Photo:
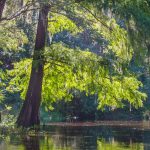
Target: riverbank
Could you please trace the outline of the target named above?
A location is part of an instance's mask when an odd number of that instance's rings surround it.
[[[68,126],[74,127],[87,126],[91,127],[89,126],[116,126],[120,127],[118,126],[125,127],[140,128],[146,129],[150,129],[150,121],[97,121],[95,122],[60,122],[46,123],[45,126],[65,126],[70,127]]]

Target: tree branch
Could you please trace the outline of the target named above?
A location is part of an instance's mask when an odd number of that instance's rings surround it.
[[[10,16],[4,17],[0,19],[0,22],[4,21],[8,21],[13,19],[21,15],[21,14],[25,14],[26,12],[36,10],[41,8],[37,7],[34,8],[34,5],[37,3],[30,2],[28,1],[25,5],[18,10]]]

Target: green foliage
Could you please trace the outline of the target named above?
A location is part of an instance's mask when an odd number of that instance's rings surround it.
[[[134,106],[138,107],[143,105],[141,100],[139,99],[146,97],[146,95],[145,94],[138,91],[138,89],[141,84],[135,77],[123,77],[123,79],[117,79],[116,77],[112,79],[112,83],[109,79],[104,79],[101,84],[102,86],[103,87],[101,92],[99,92],[99,96],[100,102],[99,108],[103,107],[105,104],[109,106],[118,106],[118,105],[122,106],[122,102],[121,104],[122,99],[125,100],[129,100],[130,103]]]
[[[10,113],[6,114],[2,116],[3,118],[1,124],[0,122],[0,127],[7,127],[14,126],[16,119],[16,117],[12,114],[8,114]]]
[[[98,147],[96,148],[99,150],[112,150],[116,149],[117,150],[129,150],[133,149],[144,150],[144,145],[141,143],[134,143],[131,145],[127,146],[125,143],[121,142],[114,141],[108,142],[104,140],[106,139],[99,139],[101,140],[97,140]]]
[[[27,42],[27,38],[23,32],[23,31],[17,28],[15,22],[16,21],[13,21],[8,23],[7,24],[3,22],[4,23],[0,24],[0,49],[3,49],[7,54],[7,51],[16,50],[16,51],[20,50],[24,42],[25,43]]]
[[[10,80],[9,85],[6,89],[8,92],[13,93],[16,91],[18,91],[16,92],[22,91],[21,93],[21,97],[24,98],[25,96],[27,86],[29,79],[30,72],[31,68],[31,60],[27,59],[20,62],[16,63],[15,64],[14,69],[12,70],[8,70],[8,75],[11,75],[11,79],[10,77],[11,81]]]
[[[116,70],[114,70],[117,74],[110,77],[107,63],[99,56],[95,54],[88,51],[82,51],[78,49],[71,49],[62,44],[52,44],[52,46],[46,49],[45,54],[45,58],[46,62],[44,74],[43,85],[43,91],[42,95],[44,103],[51,107],[50,104],[57,100],[65,99],[66,100],[71,100],[73,96],[72,91],[77,88],[80,92],[85,91],[88,95],[92,95],[96,93],[98,94],[98,98],[99,104],[98,108],[104,108],[104,106],[122,107],[122,101],[127,100],[134,106],[137,107],[142,106],[142,101],[146,98],[145,94],[139,91],[139,87],[141,86],[141,82],[137,80],[134,76],[129,75],[127,76],[123,76]],[[16,90],[21,91],[23,97],[25,96],[27,84],[29,80],[30,71],[31,65],[31,60],[27,59],[15,64],[15,68],[8,73],[12,76],[12,78],[9,84],[8,90],[12,90],[12,92]]]
[[[110,18],[107,14],[103,14],[102,12],[96,10],[94,6],[91,5],[85,6],[81,4],[82,5],[74,5],[76,4],[69,6],[71,7],[69,11],[70,15],[69,14],[67,15],[68,19],[73,20],[73,21],[78,27],[82,29],[86,28],[87,29],[91,29],[95,31],[99,34],[99,36],[107,41],[107,45],[105,49],[104,48],[104,53],[110,53],[110,50],[113,54],[114,52],[118,59],[117,61],[121,63],[127,62],[129,63],[132,58],[133,50],[129,37],[128,33],[126,29],[121,27],[117,22],[115,18],[115,17]],[[81,20],[81,22],[76,21],[78,20]],[[82,31],[81,29],[80,33]]]
[[[2,100],[3,102],[4,98],[4,93],[5,87],[6,85],[4,81],[6,76],[6,74],[1,68],[0,71],[0,104]]]
[[[127,38],[130,42],[126,42],[123,44],[127,43],[131,43],[130,44],[129,48],[127,45],[128,50],[133,49],[134,51],[135,60],[137,59],[137,64],[142,64],[145,59],[149,55],[147,55],[149,50],[150,32],[149,28],[150,24],[150,6],[149,1],[145,0],[118,0],[114,1],[110,0],[105,1],[99,0],[95,0],[93,1],[89,0],[85,0],[80,4],[84,5],[88,8],[93,8],[93,7],[98,11],[94,11],[95,16],[101,19],[102,18],[100,18],[101,14],[107,15],[110,21],[113,18],[119,22],[119,25],[126,30]],[[118,36],[118,32],[116,32],[117,37]],[[113,36],[110,37],[114,38]],[[123,53],[125,52],[124,50]]]
[[[75,33],[79,31],[79,30],[75,23],[66,17],[67,16],[54,14],[51,13],[50,16],[51,14],[51,18],[47,21],[49,21],[48,28],[49,31],[52,35],[58,33],[58,32],[62,32],[64,30],[69,30],[67,31],[73,32]]]
[[[68,1],[58,0],[52,3],[52,12],[48,13],[50,15],[48,28],[49,32],[52,36],[63,31],[67,31],[77,37],[77,33],[86,30],[94,31],[93,36],[98,35],[100,40],[93,40],[92,43],[98,42],[101,43],[105,42],[104,52],[99,56],[87,50],[83,51],[75,45],[68,46],[62,43],[57,43],[53,42],[51,46],[46,48],[44,53],[45,59],[45,66],[43,84],[43,90],[42,97],[43,101],[47,106],[49,110],[53,109],[51,105],[54,101],[65,99],[67,102],[73,98],[73,91],[78,90],[81,92],[85,92],[87,96],[97,94],[99,103],[98,108],[101,109],[106,106],[123,107],[124,101],[129,101],[133,106],[138,107],[143,105],[143,100],[146,99],[146,95],[138,89],[143,86],[129,70],[128,72],[128,65],[131,60],[133,55],[145,60],[146,55],[148,51],[149,39],[149,30],[150,20],[149,5],[147,1],[136,1],[132,0],[122,1],[115,1],[109,0],[105,1],[99,0]],[[30,76],[32,60],[30,59],[25,59],[20,61],[15,63],[14,64],[14,68],[8,71],[9,78],[5,82],[3,79],[5,74],[4,70],[0,70],[0,94],[0,99],[4,99],[3,91],[6,84],[10,80],[8,87],[6,88],[7,92],[14,94],[16,92],[21,93],[21,96],[24,100],[27,89],[27,87]],[[23,44],[28,42],[26,36],[22,30],[16,26],[19,20],[15,19],[15,21],[5,22],[1,22],[4,24],[0,24],[0,48],[2,52],[8,53],[13,50],[20,52]],[[10,12],[14,12],[18,6],[13,4],[8,5],[8,11],[6,11],[7,16]],[[123,25],[118,24],[118,20],[123,21]],[[28,27],[24,27],[27,35],[28,33]],[[143,54],[136,53],[142,51],[144,50]],[[31,32],[27,37],[33,36]],[[13,9],[9,6],[15,6],[14,11]],[[24,16],[23,22],[26,21]],[[45,1],[46,4],[49,1]]]

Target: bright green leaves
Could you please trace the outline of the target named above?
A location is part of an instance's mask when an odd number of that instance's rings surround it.
[[[61,32],[65,30],[75,33],[79,31],[79,30],[75,23],[69,19],[65,16],[64,15],[52,14],[51,12],[50,16],[51,14],[50,20],[49,18],[48,22],[49,20],[48,29],[52,35],[56,33]]]
[[[13,70],[9,70],[8,72],[8,76],[9,74],[11,81],[10,79],[9,85],[6,90],[12,93],[17,92],[21,92],[21,97],[24,98],[27,90],[27,87],[30,75],[31,65],[31,60],[27,59],[25,60],[20,61],[22,62],[15,63],[14,68]]]
[[[63,65],[60,63],[56,63],[58,64],[51,63],[50,65],[49,63],[45,71],[45,74],[43,82],[43,100],[47,103],[51,103],[57,100],[59,100],[63,99],[63,98],[67,100],[71,100],[72,96],[69,92],[69,89],[74,86],[73,79],[73,74],[68,66]]]
[[[59,15],[53,14],[50,20],[49,21],[49,31],[52,35],[56,33],[60,32],[64,30],[73,31],[77,32],[78,31],[82,31],[78,29],[81,28],[84,30],[84,28],[92,30],[97,33],[98,33],[101,39],[103,38],[107,44],[105,44],[105,48],[104,53],[108,53],[111,51],[115,54],[118,59],[120,63],[129,63],[132,57],[133,51],[130,40],[128,36],[128,34],[125,28],[122,28],[116,21],[114,17],[113,19],[113,14],[112,12],[112,17],[108,17],[108,15],[103,12],[98,11],[94,6],[87,3],[87,5],[81,2],[82,3],[73,3],[69,6],[69,10],[66,5],[66,7],[62,8],[65,10],[59,13],[63,15]],[[100,42],[105,42],[101,40]],[[81,20],[80,22],[78,21]]]
[[[134,77],[125,77],[123,81],[123,89],[127,89],[128,90],[124,90],[123,95],[124,93],[124,99],[127,98],[125,99],[130,99],[130,103],[137,107],[140,106],[142,106],[142,102],[139,100],[143,98],[145,99],[147,97],[145,93],[141,93],[139,90],[139,87],[143,86],[141,85],[143,84]]]
[[[134,77],[127,77],[121,78],[121,79],[117,77],[113,77],[111,81],[109,79],[105,78],[100,82],[101,87],[101,91],[100,91],[98,96],[100,101],[99,106],[97,107],[102,108],[107,105],[108,106],[122,107],[123,105],[122,101],[124,100],[128,100],[133,106],[137,107],[141,107],[143,104],[141,100],[147,99],[146,98],[146,94],[143,93],[139,91],[139,87],[141,86],[141,82],[139,81]]]
[[[47,74],[47,80],[49,77],[49,82],[53,82],[53,85],[48,87],[53,87],[57,86],[56,91],[54,91],[55,97],[60,91],[64,91],[59,95],[62,95],[62,98],[65,98],[65,95],[61,94],[64,92],[66,95],[71,94],[70,90],[77,89],[82,92],[82,91],[86,91],[87,95],[98,94],[99,108],[103,108],[105,106],[109,106],[122,107],[122,102],[127,99],[131,104],[135,106],[135,107],[142,106],[142,101],[146,98],[145,94],[139,91],[139,87],[141,86],[141,82],[140,82],[134,77],[130,76],[120,77],[119,72],[114,73],[117,74],[110,77],[110,75],[107,62],[97,55],[87,51],[81,51],[78,49],[71,49],[62,44],[54,44],[46,53],[48,63],[51,62],[51,65],[49,66],[49,70],[52,71],[52,68],[55,68],[55,72],[51,74],[52,80]],[[116,68],[119,66],[113,66]],[[117,71],[118,69],[113,70]],[[71,98],[71,95],[68,97]]]
[[[50,13],[51,17],[49,21],[48,29],[51,35],[61,32],[65,30],[69,31],[70,36],[71,32],[76,33],[81,30],[77,27],[85,28],[85,31],[89,29],[99,35],[101,39],[103,38],[106,44],[104,51],[103,56],[106,56],[105,59],[91,52],[87,51],[82,51],[74,45],[69,46],[77,48],[72,49],[61,43],[53,43],[50,47],[46,48],[44,54],[45,58],[45,64],[43,84],[43,91],[42,96],[43,102],[47,104],[51,110],[52,109],[50,104],[57,100],[61,100],[63,99],[68,100],[72,99],[74,90],[79,90],[80,92],[84,92],[88,95],[92,95],[94,94],[98,95],[99,108],[103,108],[106,106],[122,107],[124,101],[128,101],[136,107],[138,106],[142,106],[142,103],[146,96],[145,94],[139,91],[141,84],[136,78],[130,75],[123,75],[121,68],[123,63],[127,63],[131,60],[133,51],[130,43],[128,35],[126,30],[118,25],[114,18],[109,18],[102,13],[98,15],[95,13],[95,9],[92,6],[92,11],[88,9],[91,7],[86,8],[78,4],[74,4],[67,7],[63,7],[64,10],[57,14]],[[24,98],[26,93],[30,75],[32,61],[27,59],[15,64],[15,68],[9,72],[12,78],[7,89],[10,93],[16,91],[21,92],[22,99]],[[111,62],[107,58],[107,54],[110,54],[110,50],[115,55]],[[19,43],[15,42],[15,44],[9,44],[11,49],[11,45],[16,46],[12,49],[16,49]],[[79,22],[79,20],[83,20],[83,22]],[[13,40],[7,43],[14,42]],[[6,36],[11,37],[10,34]],[[67,14],[68,11],[71,14]],[[10,48],[6,45],[5,47]],[[95,41],[93,39],[93,44]]]
[[[108,66],[107,62],[100,57],[93,53],[88,51],[82,51],[79,49],[71,49],[60,43],[61,44],[52,44],[50,48],[46,48],[45,57],[45,62],[46,62],[44,71],[43,88],[42,97],[43,101],[47,106],[51,108],[51,103],[57,100],[63,100],[61,99],[70,100],[73,98],[73,91],[78,90],[81,92],[86,92],[87,96],[88,95],[98,94],[98,100],[99,104],[98,108],[101,109],[107,106],[122,107],[125,100],[129,101],[134,107],[142,106],[142,102],[146,97],[146,95],[138,90],[141,84],[135,77],[129,76],[125,76],[123,77],[116,74],[110,77]],[[9,72],[13,77],[11,81],[8,89],[13,88],[13,90],[19,90],[22,92],[22,96],[24,97],[29,79],[31,64],[31,60],[28,59],[15,64],[15,69]]]

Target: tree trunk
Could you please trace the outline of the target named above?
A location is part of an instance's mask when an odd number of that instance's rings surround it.
[[[6,1],[7,0],[0,0],[0,20],[1,20],[4,8]]]
[[[20,126],[24,127],[28,127],[41,124],[40,123],[39,114],[39,110],[41,102],[42,84],[43,75],[44,63],[44,58],[43,54],[45,45],[47,28],[48,21],[47,17],[48,19],[49,6],[45,5],[47,6],[43,6],[41,10],[40,9],[38,24],[36,38],[35,47],[33,57],[32,67],[31,72],[30,79],[26,96],[23,106],[21,110],[17,121],[17,125]]]

